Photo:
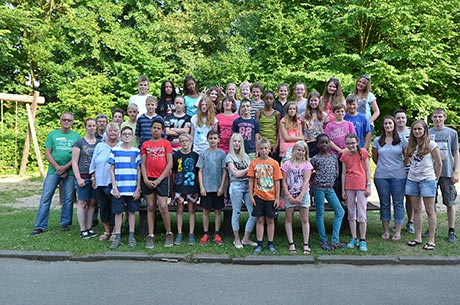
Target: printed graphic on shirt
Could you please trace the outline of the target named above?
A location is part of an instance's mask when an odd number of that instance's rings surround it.
[[[263,192],[272,192],[274,188],[274,184],[273,177],[274,169],[271,165],[265,164],[257,164],[254,169],[255,176],[257,179],[257,189]]]

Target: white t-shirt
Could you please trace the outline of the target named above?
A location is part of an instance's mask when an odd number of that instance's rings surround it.
[[[142,96],[138,95],[134,95],[130,97],[128,104],[128,105],[133,103],[137,105],[139,111],[138,116],[138,117],[143,114],[146,113],[146,104],[145,106],[147,96],[150,96],[150,94],[149,94]]]
[[[432,180],[436,179],[434,167],[433,160],[431,153],[438,146],[435,141],[430,141],[429,147],[430,153],[427,154],[421,157],[417,157],[417,149],[413,154],[410,159],[410,166],[408,175],[408,179],[412,181],[418,182],[424,180],[428,180],[426,179]]]

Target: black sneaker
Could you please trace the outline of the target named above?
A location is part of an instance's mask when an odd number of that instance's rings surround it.
[[[423,239],[424,238],[428,238],[429,236],[429,230],[426,231],[426,232],[422,234]],[[438,236],[438,232],[437,227],[435,231],[435,236]]]
[[[91,238],[88,232],[89,231],[81,231],[80,233],[80,237],[83,239],[87,239]]]
[[[30,233],[31,236],[36,235],[43,233],[43,230],[39,228],[38,228],[36,229],[35,229],[32,231]]]
[[[70,226],[68,225],[62,225],[61,228],[61,232],[69,232],[70,230]]]
[[[88,232],[88,235],[89,233],[90,238],[96,237],[98,234],[94,231],[91,229],[86,231]]]

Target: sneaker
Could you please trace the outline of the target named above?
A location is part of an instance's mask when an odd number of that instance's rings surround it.
[[[208,234],[204,234],[200,240],[200,244],[202,245],[206,245],[208,242],[210,238]]]
[[[145,248],[149,249],[153,249],[154,248],[155,238],[154,236],[149,236],[151,235],[147,236],[147,239],[145,244]]]
[[[35,229],[32,231],[30,233],[31,236],[41,234],[43,233],[43,230],[39,228],[38,228],[36,229]]]
[[[358,240],[354,238],[353,237],[347,245],[348,248],[353,248],[357,246],[358,246]]]
[[[457,237],[455,233],[453,232],[449,232],[448,237],[448,241],[451,243],[456,243],[457,241]]]
[[[119,240],[116,240],[112,241],[112,242],[110,246],[109,245],[110,250],[114,250],[118,248],[121,245],[121,241]]]
[[[276,249],[274,245],[273,244],[269,244],[268,247],[268,249],[271,254],[275,254],[276,253]]]
[[[80,237],[83,239],[87,239],[91,238],[88,232],[89,231],[81,231],[80,233]]]
[[[324,241],[320,243],[320,246],[323,250],[328,251],[332,250],[332,249],[329,243],[327,242],[329,241]]]
[[[94,229],[91,229],[87,231],[91,239],[92,238],[97,236],[97,233],[94,231],[92,230]]]
[[[330,245],[333,250],[338,249],[346,248],[347,246],[347,244],[340,242],[332,242]]]
[[[137,246],[137,242],[136,242],[135,238],[129,238],[128,241],[128,246],[129,248],[133,248]]]
[[[69,232],[70,230],[70,226],[68,225],[62,225],[61,228],[61,232]]]
[[[415,228],[413,223],[407,223],[406,226],[406,232],[410,234],[415,234]]]
[[[368,251],[367,244],[367,242],[365,241],[360,241],[359,244],[359,250],[364,252]]]
[[[254,249],[253,254],[257,255],[261,253],[263,249],[261,246],[258,246]]]
[[[215,234],[214,238],[214,242],[219,246],[223,245],[224,243],[221,236],[219,234]]]
[[[429,230],[426,231],[426,232],[422,234],[423,239],[424,238],[428,238],[429,236]],[[435,231],[435,236],[438,236],[438,232],[437,227]]]
[[[166,239],[164,245],[164,247],[172,247],[174,244],[174,237],[173,233],[167,233],[166,235]]]
[[[182,243],[182,233],[178,233],[175,238],[174,243],[174,245],[181,245]]]
[[[195,245],[196,241],[195,240],[194,234],[189,234],[188,243],[188,245],[192,246]]]

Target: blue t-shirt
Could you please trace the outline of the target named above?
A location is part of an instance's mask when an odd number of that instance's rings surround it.
[[[213,150],[207,149],[201,153],[198,160],[197,167],[203,170],[203,181],[204,187],[207,192],[217,192],[221,184],[222,180],[222,170],[226,168],[226,164],[225,161],[226,155],[224,151],[220,149]]]
[[[347,113],[344,118],[344,120],[351,122],[353,124],[355,128],[356,134],[358,137],[360,142],[359,145],[362,149],[363,148],[366,134],[370,132],[370,125],[368,120],[364,114],[358,113],[354,116],[351,116]]]
[[[246,119],[239,117],[233,122],[232,129],[233,133],[239,133],[242,135],[244,142],[245,150],[248,154],[256,152],[255,134],[260,133],[260,129],[259,124],[254,118]]]

